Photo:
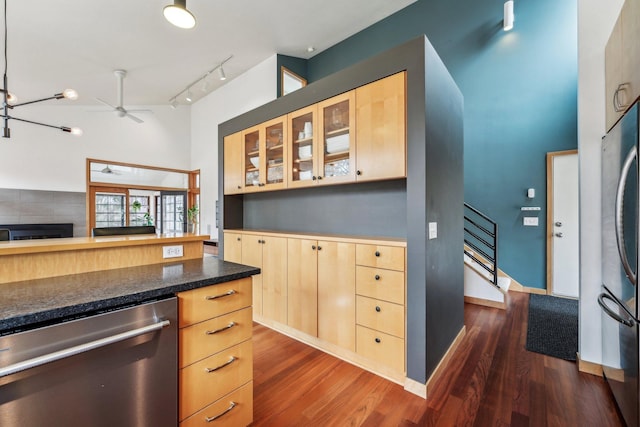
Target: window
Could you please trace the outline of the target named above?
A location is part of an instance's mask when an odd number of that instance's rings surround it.
[[[135,195],[129,197],[129,226],[135,226],[154,225],[152,221],[149,202],[150,198],[147,196],[143,196]]]
[[[95,198],[96,202],[96,227],[116,227],[125,225],[125,204],[126,196],[123,194],[97,193]]]

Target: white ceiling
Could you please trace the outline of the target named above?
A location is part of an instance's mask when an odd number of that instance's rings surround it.
[[[124,105],[167,105],[169,99],[231,55],[232,59],[224,65],[227,82],[276,53],[305,58],[312,56],[410,4],[416,0],[187,0],[187,7],[197,18],[197,26],[191,30],[180,29],[169,24],[163,17],[162,8],[173,0],[7,0],[8,34],[8,88],[19,97],[19,102],[45,97],[69,87],[76,89],[81,97],[74,103],[85,105],[100,105],[93,99],[97,97],[116,104],[115,69],[125,69],[129,73],[124,82]],[[199,85],[192,90],[196,100],[206,94]],[[216,78],[212,78],[209,92],[223,84]],[[316,47],[313,53],[306,52],[308,46]]]

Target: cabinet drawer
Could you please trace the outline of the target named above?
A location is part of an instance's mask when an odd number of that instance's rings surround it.
[[[180,423],[180,427],[185,427],[246,426],[252,423],[253,419],[253,381],[225,396],[216,402],[204,408]],[[219,416],[214,420],[208,421],[211,417]]]
[[[400,338],[404,338],[404,306],[360,296],[356,296],[356,323]]]
[[[361,266],[356,266],[356,293],[368,297],[384,300],[398,304],[405,305],[405,277],[404,272]]]
[[[252,298],[251,277],[183,292],[177,294],[179,301],[179,327],[183,327],[250,306],[251,306]]]
[[[179,345],[180,367],[184,367],[213,354],[251,338],[252,334],[252,309],[249,307],[244,309],[214,318],[207,321],[201,322],[179,330]]]
[[[404,340],[387,334],[358,325],[357,328],[357,353],[366,358],[389,367],[399,372],[404,372]]]
[[[179,377],[179,394],[180,398],[179,411],[179,418],[182,420],[240,386],[252,380],[253,366],[252,341],[248,340],[238,345],[225,350],[180,370]]]
[[[405,251],[403,247],[398,247],[375,245],[358,244],[356,247],[356,264],[359,265],[401,271],[405,271]]]

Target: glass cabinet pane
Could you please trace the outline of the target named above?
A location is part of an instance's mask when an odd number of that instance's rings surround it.
[[[314,134],[313,111],[306,113],[291,119],[291,126],[292,134],[290,137],[293,141],[291,156],[292,165],[291,163],[292,172],[291,177],[292,181],[310,181],[315,178],[313,170],[314,160]]]
[[[244,164],[245,186],[249,187],[254,186],[259,186],[260,182],[260,173],[259,169],[260,165],[259,142],[259,130],[243,134],[244,142]]]
[[[347,176],[351,173],[350,166],[351,149],[350,132],[350,113],[349,98],[342,101],[322,107],[322,139],[324,143],[323,156],[323,168],[322,173],[324,178]]]
[[[270,126],[266,127],[266,163],[267,171],[266,180],[267,184],[284,183],[284,143],[283,139],[284,135],[284,122],[281,121]]]

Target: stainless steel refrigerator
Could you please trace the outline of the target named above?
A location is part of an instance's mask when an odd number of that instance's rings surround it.
[[[637,103],[604,138],[602,146],[602,291],[597,300],[602,310],[602,357],[604,374],[626,423],[630,427],[639,427],[639,407],[638,377],[639,359],[637,286],[639,229],[638,224],[639,183],[638,178],[639,108]]]

